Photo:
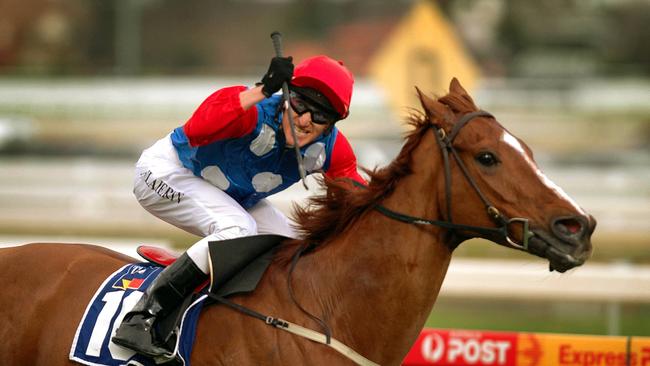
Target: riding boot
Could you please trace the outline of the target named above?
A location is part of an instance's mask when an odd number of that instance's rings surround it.
[[[150,357],[157,357],[170,352],[163,347],[156,334],[155,327],[157,321],[170,313],[183,302],[185,298],[191,294],[195,288],[206,280],[207,275],[201,271],[189,256],[185,252],[174,262],[163,270],[148,288],[135,306],[125,317],[112,340],[116,344],[133,350]]]

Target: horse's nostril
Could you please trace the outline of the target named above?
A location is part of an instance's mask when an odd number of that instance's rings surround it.
[[[563,220],[558,223],[558,224],[564,226],[567,230],[573,234],[578,233],[581,229],[581,224],[578,222],[574,220]]]
[[[579,236],[583,231],[584,225],[578,220],[574,218],[564,218],[555,221],[554,226],[558,232],[567,236]]]

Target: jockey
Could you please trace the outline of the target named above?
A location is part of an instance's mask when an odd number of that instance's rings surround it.
[[[186,123],[144,151],[136,165],[134,194],[145,209],[162,220],[203,238],[192,246],[160,274],[125,318],[112,339],[114,343],[152,357],[167,353],[156,338],[153,330],[156,319],[170,313],[209,276],[208,242],[260,234],[275,234],[296,238],[295,233],[287,217],[269,203],[266,197],[283,190],[300,180],[294,146],[299,147],[307,174],[322,172],[329,178],[348,177],[363,184],[365,180],[358,174],[356,158],[347,139],[334,125],[348,116],[354,80],[350,71],[340,62],[325,56],[316,56],[306,59],[294,68],[291,56],[272,58],[268,71],[256,87],[233,86],[218,90],[203,102]],[[290,109],[278,93],[284,82],[288,82],[291,96]],[[288,113],[292,114],[295,123],[296,141],[292,136]]]

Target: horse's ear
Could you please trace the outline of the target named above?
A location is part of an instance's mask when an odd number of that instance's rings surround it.
[[[456,77],[453,77],[450,83],[449,90],[452,93],[460,95],[468,95],[467,91],[464,89]]]
[[[442,104],[425,95],[417,86],[415,88],[418,94],[419,99],[424,110],[429,119],[433,121],[443,118],[446,111],[446,107]]]
[[[474,105],[476,105],[475,104],[472,98],[460,83],[456,77],[453,77],[450,83],[449,89],[451,94],[456,94],[464,98],[470,102]]]

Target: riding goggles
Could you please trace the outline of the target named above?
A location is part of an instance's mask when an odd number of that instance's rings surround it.
[[[300,116],[307,112],[311,112],[311,119],[313,123],[323,125],[332,124],[340,119],[337,113],[327,110],[322,106],[293,90],[290,93],[290,103],[293,110]]]

